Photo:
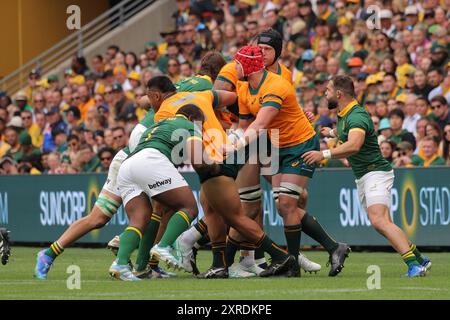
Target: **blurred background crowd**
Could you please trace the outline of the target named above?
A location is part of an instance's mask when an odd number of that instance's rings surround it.
[[[173,29],[160,31],[161,38],[144,43],[140,52],[132,52],[111,43],[106,52],[99,52],[90,62],[80,55],[73,55],[70,68],[64,71],[64,79],[54,75],[43,77],[38,69],[30,71],[26,88],[12,96],[0,91],[0,174],[70,174],[88,172],[106,172],[116,152],[127,145],[128,134],[147,112],[136,104],[136,100],[145,95],[145,83],[156,75],[166,75],[174,82],[193,76],[198,70],[200,58],[210,50],[220,51],[227,60],[231,60],[239,47],[245,44],[260,32],[269,28],[277,30],[285,40],[280,62],[293,71],[293,80],[301,107],[317,115],[314,124],[318,130],[323,126],[335,127],[336,115],[328,109],[324,94],[328,78],[338,74],[347,74],[353,76],[358,100],[370,114],[379,136],[380,147],[384,157],[397,167],[450,165],[450,106],[449,19],[450,0],[360,0],[230,0],[226,1],[204,0],[177,0],[177,8],[172,15]],[[348,166],[347,161],[331,160],[321,164],[330,167]],[[336,141],[321,139],[321,147],[325,149],[333,146]]]

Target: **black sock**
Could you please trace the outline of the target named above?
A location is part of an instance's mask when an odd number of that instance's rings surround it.
[[[255,260],[264,259],[265,259],[264,250],[260,248],[256,248],[255,250],[254,257]]]
[[[234,262],[235,255],[236,253],[240,248],[240,242],[239,242],[235,240],[228,236],[226,244],[225,253],[226,262],[227,266],[231,266]]]
[[[300,247],[300,243],[302,226],[301,224],[297,224],[299,225],[285,226],[284,229],[285,235],[287,243],[288,252],[296,258],[296,260],[298,259],[298,255]]]
[[[198,232],[202,235],[202,239],[204,237],[208,237],[208,228],[205,222],[201,219],[200,219],[194,226]]]
[[[205,236],[201,236],[203,237],[197,241],[197,244],[201,247],[207,245],[211,241],[208,235],[203,235]]]
[[[225,242],[213,242],[212,245],[213,260],[213,264],[212,267],[215,268],[221,268],[226,267],[225,254],[225,249],[226,245]]]
[[[285,250],[282,249],[277,245],[265,234],[264,234],[261,239],[257,242],[256,246],[257,248],[261,248],[263,251],[268,253],[271,257],[273,262],[279,261],[285,259],[288,254]]]
[[[309,236],[323,246],[330,254],[338,247],[338,243],[332,238],[327,233],[316,219],[315,217],[311,216],[307,213],[306,213],[301,221],[302,227],[303,232]]]

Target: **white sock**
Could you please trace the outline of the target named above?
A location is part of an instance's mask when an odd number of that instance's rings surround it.
[[[191,227],[191,228],[187,230],[180,236],[181,238],[182,243],[192,248],[196,242],[202,238],[202,236],[195,227]]]
[[[255,265],[254,252],[254,250],[241,250],[240,253],[240,264],[241,264],[245,266],[250,266]]]

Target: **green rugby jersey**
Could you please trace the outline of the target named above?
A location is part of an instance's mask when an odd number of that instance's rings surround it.
[[[353,130],[361,130],[365,132],[365,139],[363,144],[358,152],[347,158],[357,179],[359,179],[368,172],[375,171],[391,171],[392,168],[388,161],[383,158],[378,144],[377,137],[370,115],[354,100],[338,113],[337,122],[337,134],[340,144],[347,142],[348,138],[349,132]]]
[[[135,143],[137,144],[139,141],[141,137],[140,131],[144,131],[149,128],[154,124],[154,117],[155,113],[153,109],[154,108],[150,108],[145,116],[140,122],[133,130],[133,131],[130,135],[130,140],[128,145],[130,145],[130,143],[133,143],[133,139],[137,140]],[[129,146],[128,146],[123,149],[122,150],[128,155],[130,155],[130,150]],[[138,132],[136,135],[134,133],[135,129],[137,133]]]
[[[163,154],[173,163],[177,165],[182,163],[174,163],[174,159],[172,159],[172,150],[181,143],[185,143],[191,138],[199,139],[202,140],[202,135],[201,130],[197,127],[183,115],[178,114],[175,116],[159,121],[145,131],[142,136],[135,150],[131,153],[130,157],[142,150],[147,148],[151,148],[159,150]],[[178,157],[183,158],[182,149],[181,147],[180,150],[176,155]]]
[[[213,84],[211,79],[209,76],[203,75],[196,75],[177,82],[175,85],[177,92],[190,92],[203,91],[210,90],[213,88]]]

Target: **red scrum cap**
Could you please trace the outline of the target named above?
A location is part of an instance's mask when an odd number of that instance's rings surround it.
[[[257,46],[242,46],[236,54],[234,58],[236,62],[240,65],[243,71],[245,77],[246,77],[254,73],[264,69],[263,58],[262,50]]]

